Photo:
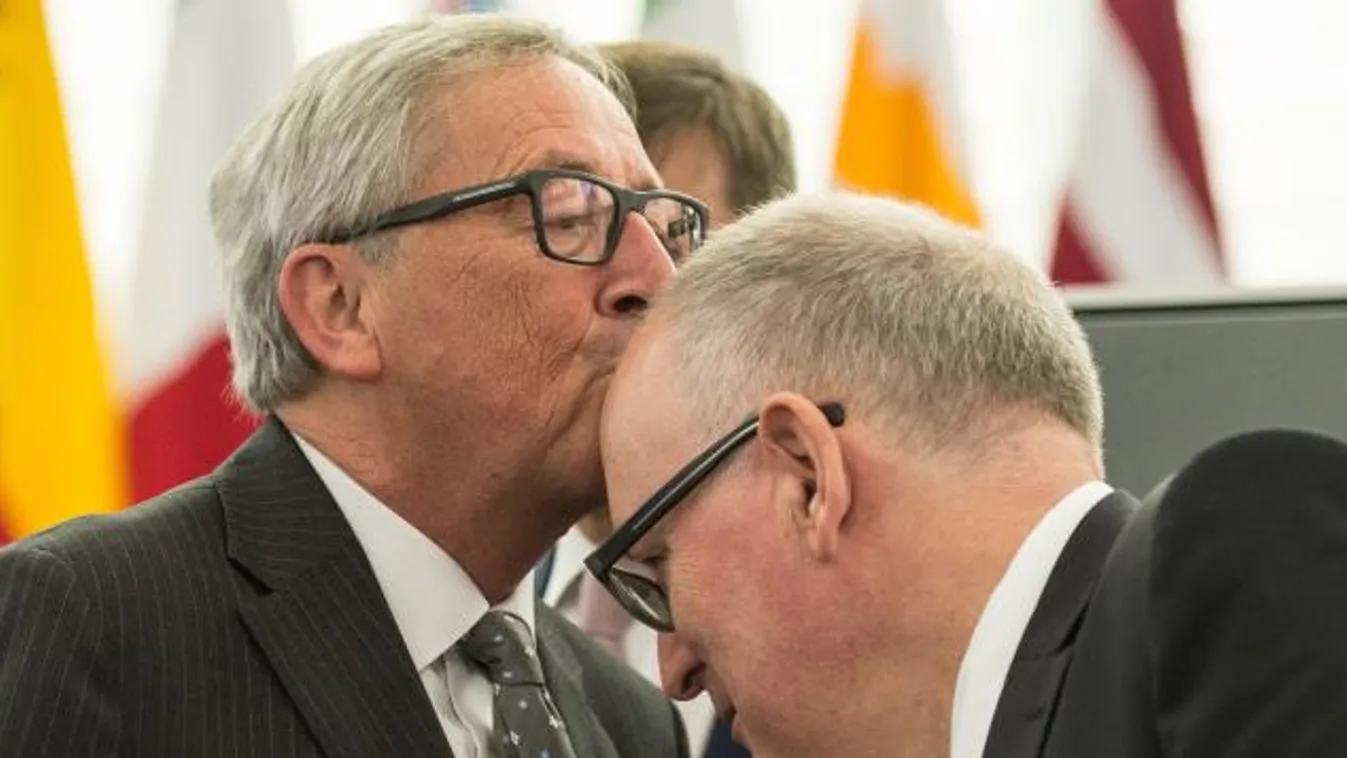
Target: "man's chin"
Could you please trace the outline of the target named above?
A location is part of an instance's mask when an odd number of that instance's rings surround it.
[[[707,688],[707,694],[713,705],[717,721],[728,725],[734,741],[747,747],[742,721],[739,717],[738,711],[729,697],[717,688],[713,689]]]
[[[730,712],[721,718],[729,724],[731,735],[735,742],[747,747],[741,724],[736,711],[731,710]]]
[[[732,711],[727,718],[732,739],[736,743],[741,746],[756,758],[770,758],[774,754],[760,746],[755,747],[753,736],[750,729],[745,726],[737,711]]]

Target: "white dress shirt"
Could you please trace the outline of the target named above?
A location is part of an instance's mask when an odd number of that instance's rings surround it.
[[[493,724],[493,692],[490,682],[452,646],[491,609],[485,597],[459,564],[440,547],[374,497],[312,445],[295,434],[296,441],[341,510],[366,555],[453,752],[459,758],[488,758]],[[535,614],[531,575],[498,608],[522,618],[533,636]]]
[[[597,547],[576,528],[572,528],[557,542],[550,576],[542,598],[574,624],[577,620],[576,608],[578,580],[586,569],[582,562]],[[624,644],[627,663],[654,684],[660,686],[657,640],[658,636],[655,631],[634,620],[625,633]],[[684,722],[689,740],[690,756],[700,756],[704,754],[715,720],[714,706],[707,694],[703,693],[691,701],[675,701]]]
[[[1002,578],[989,597],[963,657],[957,679],[951,719],[951,758],[981,758],[999,698],[1016,651],[1057,560],[1078,525],[1090,510],[1114,490],[1108,485],[1095,480],[1074,490],[1048,511],[1021,545]]]

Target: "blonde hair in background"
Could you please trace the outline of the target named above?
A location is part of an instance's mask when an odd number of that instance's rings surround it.
[[[631,87],[636,107],[636,127],[648,151],[655,154],[665,141],[690,131],[705,130],[720,147],[727,166],[730,212],[737,216],[771,200],[795,191],[797,183],[793,141],[787,117],[761,85],[738,73],[713,54],[686,46],[643,40],[600,45],[599,51],[623,73]]]

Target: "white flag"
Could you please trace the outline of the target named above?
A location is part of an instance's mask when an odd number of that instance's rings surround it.
[[[296,66],[288,4],[279,0],[182,0],[177,6],[144,206],[146,211],[138,252],[130,335],[124,341],[122,371],[132,409],[133,494],[140,499],[210,470],[241,441],[255,423],[227,401],[228,362],[222,317],[220,269],[210,229],[207,206],[209,179],[225,152],[246,125],[275,97]]]
[[[731,0],[648,0],[641,36],[646,39],[691,46],[715,55],[732,68],[740,71],[744,70],[744,49],[735,1]]]

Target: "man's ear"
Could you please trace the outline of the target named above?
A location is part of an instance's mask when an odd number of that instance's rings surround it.
[[[306,244],[292,250],[279,272],[277,284],[281,309],[298,338],[314,359],[326,372],[356,380],[373,380],[380,374],[382,365],[378,339],[370,319],[368,280],[372,266],[361,258],[353,247],[342,245]]]
[[[789,486],[795,491],[789,497],[793,524],[800,530],[811,556],[820,561],[831,561],[839,549],[840,532],[852,506],[851,484],[843,459],[840,440],[832,424],[815,403],[796,393],[782,392],[768,397],[761,408],[759,436],[772,460],[792,482]]]

